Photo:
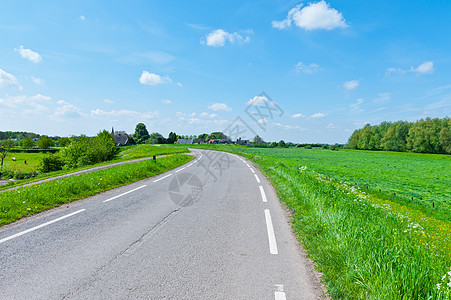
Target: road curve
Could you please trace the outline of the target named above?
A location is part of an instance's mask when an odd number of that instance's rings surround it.
[[[277,299],[317,299],[323,297],[311,265],[303,255],[290,227],[289,221],[272,188],[263,175],[249,162],[233,154],[196,149],[198,157],[192,162],[166,173],[57,208],[0,229],[0,299]]]

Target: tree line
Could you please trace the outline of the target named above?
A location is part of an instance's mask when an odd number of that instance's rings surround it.
[[[354,131],[348,141],[346,148],[366,150],[377,150],[396,151],[403,152],[408,151],[420,153],[451,154],[451,120],[448,116],[442,119],[438,118],[431,118],[421,119],[415,122],[400,121],[394,122],[382,122],[381,124],[372,126],[368,123],[362,128]]]

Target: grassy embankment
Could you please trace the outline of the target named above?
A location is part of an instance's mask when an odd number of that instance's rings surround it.
[[[7,189],[16,186],[53,177],[91,168],[93,167],[102,166],[114,163],[143,158],[150,157],[154,155],[159,156],[181,153],[187,153],[190,151],[183,147],[181,147],[142,145],[137,145],[135,146],[121,147],[117,157],[113,160],[93,165],[86,166],[74,169],[63,168],[63,170],[49,173],[39,173],[39,165],[45,153],[28,153],[24,152],[18,153],[12,153],[7,156],[4,163],[4,172],[10,174],[16,174],[18,173],[29,174],[37,171],[37,176],[31,178],[9,182],[8,184],[0,186],[0,190]],[[12,161],[12,157],[16,158],[16,162]],[[24,164],[24,160],[27,160],[27,165]]]
[[[184,164],[193,159],[190,155],[176,154],[158,159],[156,163],[150,160],[117,166],[107,169],[59,179],[47,182],[0,193],[0,226],[4,225],[19,219],[66,203],[94,195],[98,193],[147,178],[164,172]]]
[[[291,211],[293,227],[301,243],[322,273],[330,294],[335,299],[449,299],[451,292],[451,226],[450,222],[451,168],[451,157],[443,155],[428,155],[386,152],[312,150],[300,149],[263,149],[225,146],[213,148],[234,152],[244,156],[256,163],[273,184],[279,197]]]

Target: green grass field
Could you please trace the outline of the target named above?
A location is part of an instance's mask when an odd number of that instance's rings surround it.
[[[97,194],[97,193],[144,179],[164,172],[186,163],[194,158],[189,155],[174,154],[173,155],[161,158],[155,163],[151,160],[142,161],[113,167],[108,169],[63,178],[30,186],[23,187],[13,190],[7,191],[0,193],[0,226],[4,225],[24,217],[73,201]]]
[[[449,201],[451,201],[451,161],[449,156],[386,152],[350,151],[334,151],[318,149],[268,149],[218,145],[205,148],[234,152],[246,157],[256,164],[273,184],[279,197],[291,212],[294,231],[310,257],[316,262],[318,270],[322,272],[330,294],[333,299],[451,299],[451,230]],[[438,204],[432,209],[432,201]]]
[[[144,144],[146,145],[138,145],[119,148],[119,152],[114,160],[104,162],[75,169],[64,168],[60,171],[43,174],[39,172],[39,165],[45,153],[29,153],[25,152],[17,153],[9,153],[4,162],[4,169],[3,178],[11,178],[16,176],[20,178],[17,174],[26,174],[35,173],[36,176],[30,179],[20,180],[8,183],[9,184],[0,186],[0,190],[9,188],[18,185],[69,173],[97,166],[107,165],[108,164],[142,158],[151,157],[154,155],[159,156],[184,153],[189,153],[188,149],[184,147],[176,147],[167,145],[157,146]],[[16,162],[12,162],[12,157],[16,157]],[[24,164],[24,160],[27,160],[27,165]]]

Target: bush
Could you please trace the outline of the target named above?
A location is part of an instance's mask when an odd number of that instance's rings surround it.
[[[63,166],[64,165],[62,160],[58,154],[48,154],[43,157],[43,158],[39,167],[39,170],[44,173],[46,173],[54,171],[62,170]]]
[[[61,150],[61,156],[65,165],[66,165],[70,168],[75,168],[98,163],[110,160],[112,160],[117,153],[117,148],[113,139],[107,131],[104,131],[99,133],[96,137],[92,138],[83,135],[73,139],[70,145]]]

